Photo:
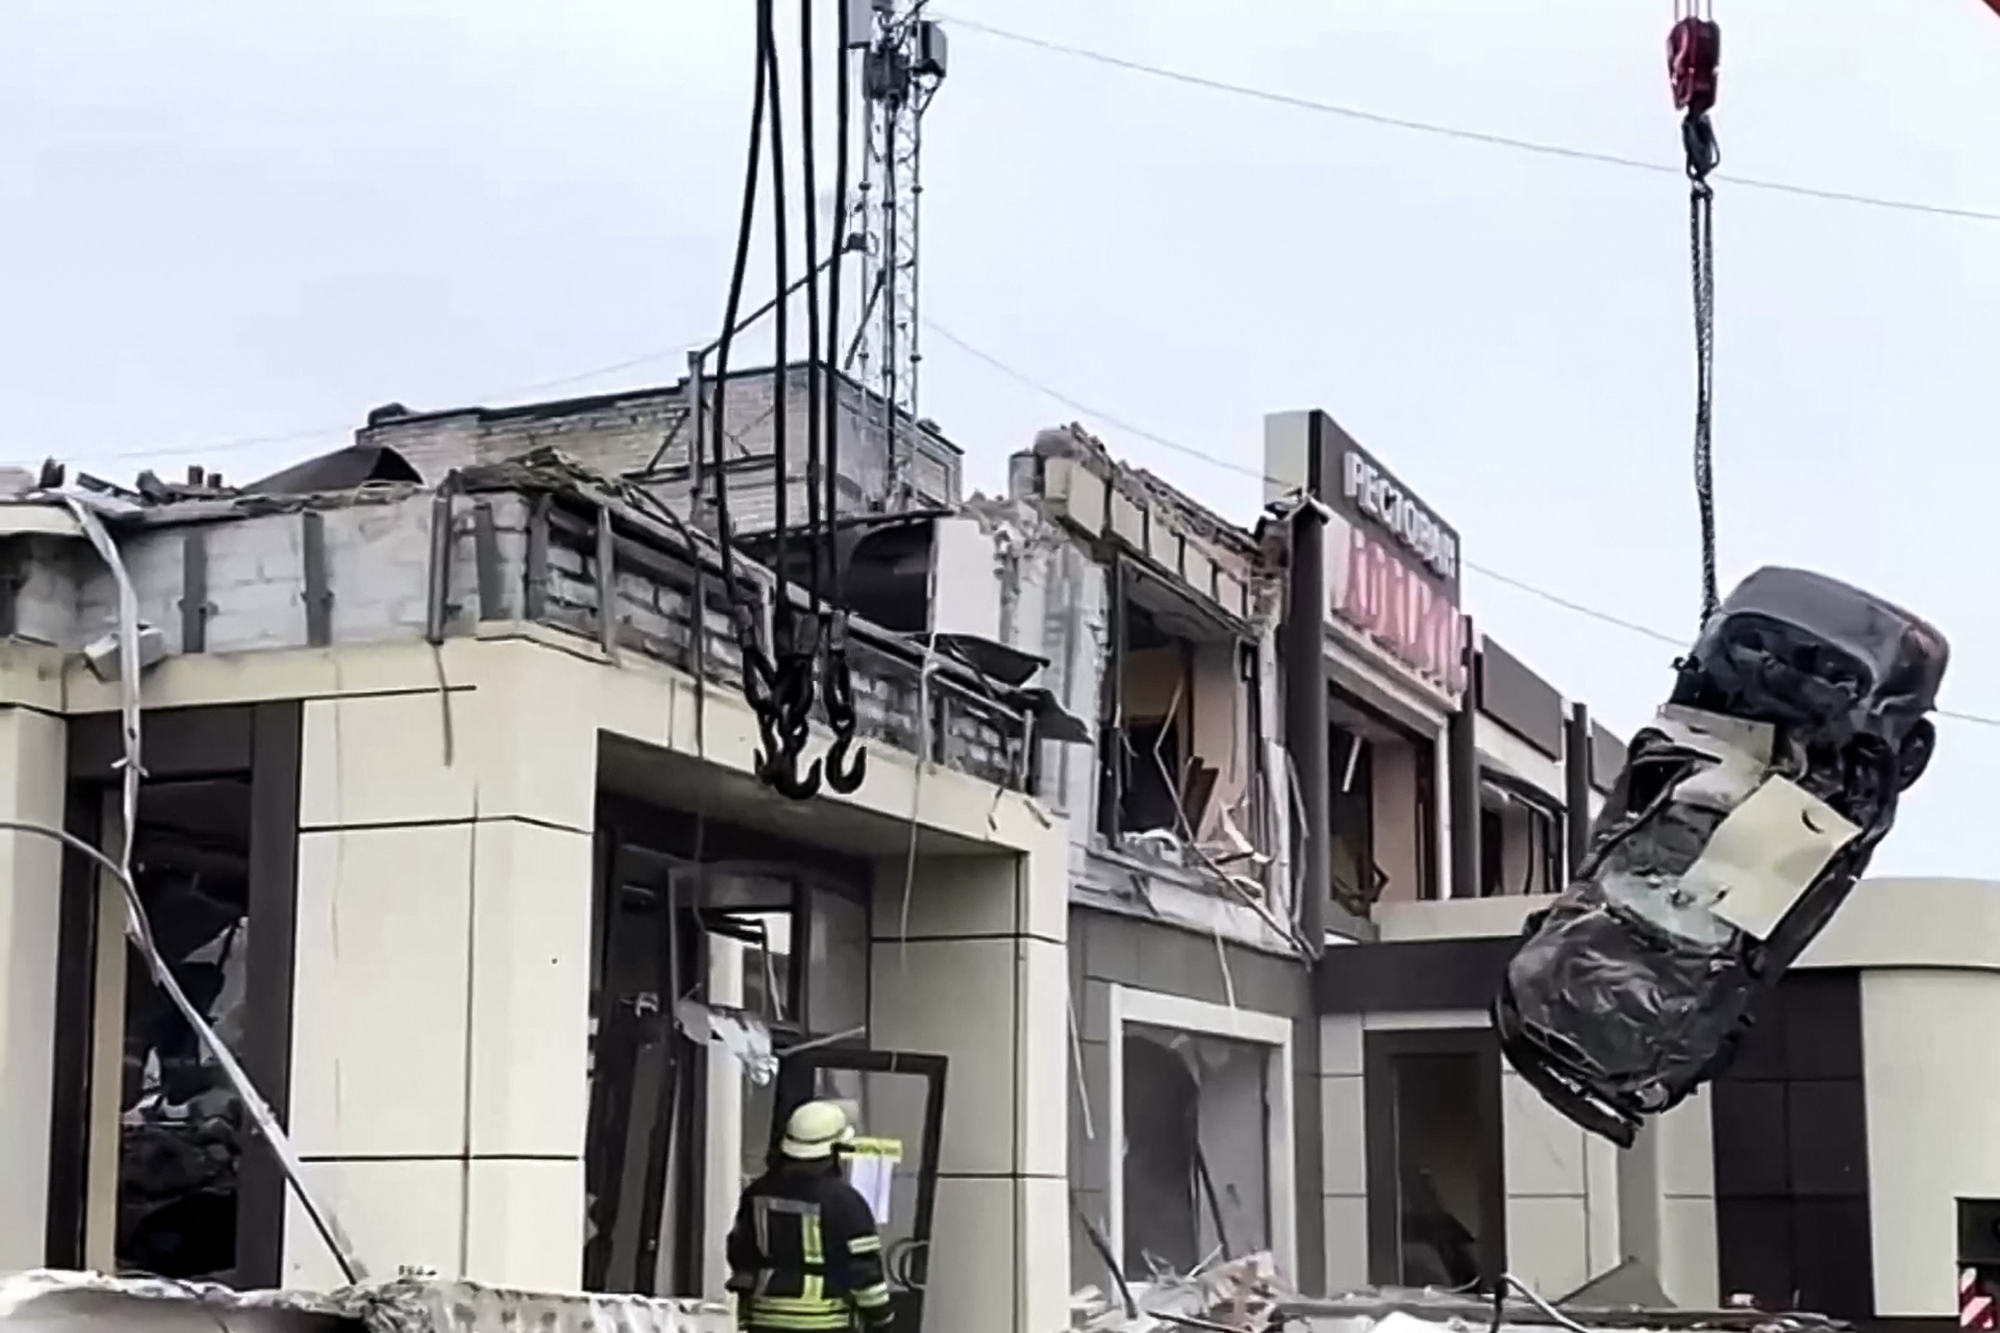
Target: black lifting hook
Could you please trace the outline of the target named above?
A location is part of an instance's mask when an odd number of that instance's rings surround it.
[[[789,799],[804,800],[816,795],[821,785],[821,761],[815,760],[804,775],[799,774],[798,764],[807,734],[806,727],[795,725],[786,715],[781,705],[757,712],[762,746],[755,755],[756,772],[761,781]]]
[[[865,749],[855,749],[856,716],[853,705],[852,677],[846,658],[846,616],[836,611],[829,619],[825,638],[826,656],[824,691],[827,718],[835,737],[826,757],[825,777],[827,785],[838,794],[849,795],[859,789],[867,774],[867,755]],[[928,727],[928,720],[919,718],[919,729]]]
[[[842,795],[850,795],[860,787],[866,776],[867,766],[867,754],[865,749],[852,749],[855,743],[851,728],[836,735],[826,757],[826,785]],[[852,764],[847,763],[852,750]]]

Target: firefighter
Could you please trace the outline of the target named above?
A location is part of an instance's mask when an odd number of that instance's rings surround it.
[[[843,1110],[832,1102],[814,1101],[801,1106],[788,1119],[777,1157],[766,1172],[744,1190],[727,1243],[729,1290],[738,1295],[738,1326],[775,1333],[862,1328],[871,1333],[886,1333],[893,1320],[883,1261],[883,1245],[867,1203],[843,1176],[837,1152],[854,1134]]]

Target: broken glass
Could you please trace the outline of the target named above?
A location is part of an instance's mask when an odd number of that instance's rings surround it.
[[[1597,818],[1575,880],[1550,908],[1530,916],[1495,1003],[1495,1023],[1507,1058],[1558,1110],[1621,1146],[1630,1145],[1643,1118],[1669,1110],[1729,1065],[1762,997],[1833,916],[1893,825],[1899,798],[1924,772],[1934,744],[1932,712],[1949,655],[1939,631],[1888,602],[1822,575],[1767,567],[1740,583],[1710,619],[1678,671],[1669,701],[1633,740],[1623,769]]]
[[[184,1018],[155,984],[138,952],[126,954],[123,1074],[119,1111],[119,1173],[115,1249],[118,1269],[183,1279],[230,1280],[235,1268],[239,1171],[247,1136],[242,1102]],[[161,952],[186,994],[232,1048],[240,1050],[248,934],[247,850],[249,797],[246,782],[218,781],[150,787],[135,845],[134,879]]]

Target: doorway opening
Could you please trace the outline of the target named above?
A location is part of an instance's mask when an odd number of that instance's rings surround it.
[[[1466,1288],[1494,1283],[1505,1268],[1504,1195],[1498,1049],[1489,1030],[1370,1033],[1366,1040],[1368,1183],[1371,1281],[1384,1285]]]
[[[1191,1273],[1209,1254],[1236,1257],[1270,1248],[1270,1146],[1268,1141],[1270,1049],[1256,1044],[1147,1024],[1127,1023],[1123,1030],[1124,1270],[1139,1277],[1154,1270]]]

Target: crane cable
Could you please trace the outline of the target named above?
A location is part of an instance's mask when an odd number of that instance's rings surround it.
[[[1675,107],[1683,112],[1682,135],[1686,174],[1690,184],[1690,243],[1697,368],[1694,444],[1694,473],[1700,521],[1702,556],[1702,618],[1705,623],[1719,605],[1717,571],[1712,459],[1713,340],[1714,298],[1712,208],[1714,191],[1708,179],[1720,163],[1720,150],[1709,116],[1716,102],[1721,33],[1713,17],[1711,0],[1676,0],[1676,19],[1667,42],[1669,75]]]
[[[824,623],[822,697],[833,741],[825,760],[825,783],[838,794],[853,794],[866,776],[866,750],[854,748],[857,719],[847,652],[847,616],[838,541],[839,409],[841,376],[829,365],[824,378],[822,500],[821,510],[829,595]],[[847,248],[847,205],[850,182],[851,83],[848,66],[852,38],[849,4],[836,2],[835,223],[828,263],[827,349],[829,353],[839,346],[842,268]],[[813,142],[808,135],[806,162],[812,162]]]
[[[755,0],[756,52],[751,134],[741,212],[722,335],[716,345],[713,457],[717,535],[747,699],[758,722],[760,745],[755,764],[759,780],[790,799],[809,799],[824,783],[839,793],[853,793],[866,775],[866,752],[853,749],[857,719],[846,652],[847,628],[835,531],[837,512],[839,377],[820,365],[822,343],[837,343],[848,173],[849,90],[846,67],[848,14],[841,6],[837,28],[839,47],[835,233],[828,261],[827,325],[820,320],[813,67],[814,39],[810,0],[800,0],[801,170],[807,205],[804,227],[807,296],[806,561],[807,610],[802,615],[792,599],[788,390],[789,227],[780,62],[776,40],[775,0]],[[775,356],[772,441],[774,498],[772,643],[767,653],[762,641],[759,604],[739,572],[728,505],[724,413],[726,379],[753,233],[763,141],[770,136],[776,299],[773,303]],[[823,654],[825,715],[835,739],[826,757],[800,773],[799,762],[809,737]]]
[[[731,609],[732,626],[740,655],[743,692],[758,722],[763,751],[759,760],[760,777],[780,751],[775,668],[761,641],[758,608],[738,567],[728,501],[728,472],[726,416],[728,366],[737,325],[755,218],[767,100],[769,95],[763,36],[765,18],[773,0],[757,0],[759,23],[750,135],[738,230],[721,336],[717,341],[712,446],[715,487],[716,533],[724,585]]]
[[[781,294],[774,308],[774,351],[772,437],[774,502],[773,721],[776,736],[759,757],[760,776],[770,786],[791,799],[805,799],[817,794],[821,779],[818,759],[802,776],[798,764],[809,736],[818,661],[817,577],[808,578],[814,604],[813,613],[801,616],[790,598],[789,509],[791,475],[788,430],[789,339],[788,335],[789,239],[783,105],[773,0],[759,0],[756,9],[758,55],[769,84],[774,264],[774,290]],[[816,569],[817,530],[808,534],[809,555]],[[814,202],[807,198],[808,218]]]

